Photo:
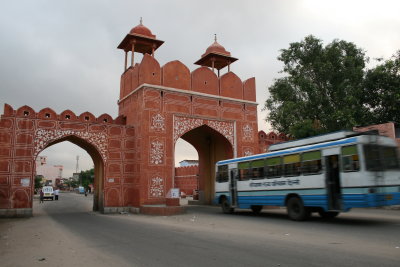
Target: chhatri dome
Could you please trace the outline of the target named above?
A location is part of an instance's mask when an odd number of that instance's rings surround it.
[[[205,53],[201,56],[203,57],[210,53],[222,54],[223,55],[227,56],[231,56],[231,53],[227,51],[226,50],[223,46],[218,43],[217,40],[216,36],[215,34],[214,43],[207,48]]]
[[[151,30],[143,25],[142,17],[140,20],[140,24],[131,29],[129,33],[125,37],[118,46],[118,49],[121,49],[125,51],[125,71],[128,67],[128,53],[131,52],[131,66],[134,67],[134,53],[148,54],[154,56],[154,52],[165,42],[160,40],[156,39],[156,35],[152,34]]]
[[[212,70],[217,69],[218,71],[218,77],[219,75],[219,70],[227,66],[228,66],[228,73],[230,70],[230,64],[237,60],[237,58],[231,57],[231,53],[227,51],[224,47],[217,42],[217,38],[215,34],[214,41],[214,43],[209,46],[199,60],[194,63],[195,64],[212,68]]]
[[[150,38],[156,38],[156,36],[152,34],[151,30],[145,26],[143,24],[142,17],[140,20],[140,24],[131,29],[130,33],[128,34],[135,35],[141,35],[146,36]]]

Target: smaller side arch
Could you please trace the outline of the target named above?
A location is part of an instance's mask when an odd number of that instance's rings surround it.
[[[12,208],[17,208],[15,209],[22,208],[30,208],[30,203],[29,199],[28,194],[25,190],[19,189],[17,189],[17,190],[13,192],[11,200]]]

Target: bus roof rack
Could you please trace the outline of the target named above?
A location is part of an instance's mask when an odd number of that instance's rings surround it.
[[[372,131],[365,132],[343,131],[338,131],[332,133],[324,134],[306,138],[291,141],[283,142],[271,145],[268,150],[272,152],[275,151],[291,148],[306,145],[310,145],[318,143],[337,140],[350,137],[362,135],[376,135],[376,132]]]

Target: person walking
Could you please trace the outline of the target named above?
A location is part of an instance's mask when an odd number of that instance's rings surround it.
[[[54,192],[55,196],[55,200],[58,200],[59,198],[59,189],[57,188]]]
[[[42,189],[40,189],[40,194],[39,192],[40,196],[40,203],[43,203],[44,201],[44,193]]]

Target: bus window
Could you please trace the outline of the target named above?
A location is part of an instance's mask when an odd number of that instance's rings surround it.
[[[382,160],[386,169],[398,169],[400,168],[399,163],[399,159],[397,155],[396,147],[382,147],[382,155],[383,159]]]
[[[310,152],[306,152],[302,154],[302,171],[304,175],[316,174],[321,173],[322,167],[321,155],[321,151],[314,151]]]
[[[366,167],[366,169],[370,171],[379,171],[383,170],[383,164],[381,163],[380,156],[379,146],[375,145],[364,145],[363,150],[364,148],[364,152]]]
[[[296,176],[300,175],[301,171],[300,156],[299,154],[295,154],[293,155],[284,156],[283,158],[284,168],[284,175],[287,176]]]
[[[266,166],[267,164],[266,174],[267,178],[273,178],[280,177],[282,174],[282,162],[280,157],[273,157],[275,158],[270,158],[266,159]]]
[[[228,165],[221,165],[223,166],[218,166],[217,177],[216,181],[220,183],[224,182],[227,182],[229,180],[228,171]]]
[[[249,180],[251,176],[250,171],[250,162],[241,162],[238,164],[239,174],[239,180]]]
[[[251,163],[251,178],[254,179],[263,179],[264,177],[264,160],[257,160],[252,162]]]
[[[342,153],[341,151],[342,159],[342,167],[344,172],[360,171],[359,170],[359,158],[356,145],[351,145],[353,146],[346,146],[342,147]]]

